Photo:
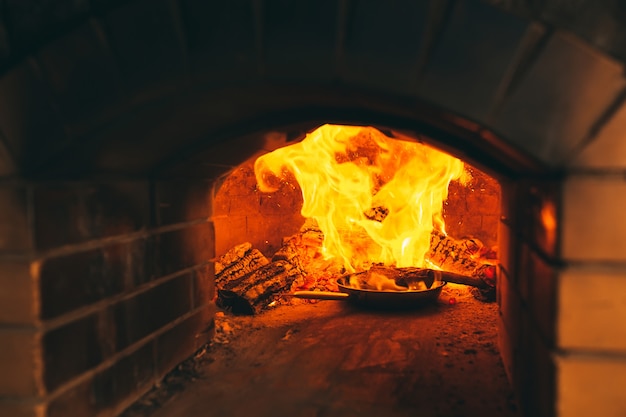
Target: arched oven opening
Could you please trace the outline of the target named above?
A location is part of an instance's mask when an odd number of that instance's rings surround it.
[[[500,187],[497,180],[456,157],[426,144],[423,140],[392,131],[383,132],[373,127],[325,124],[298,138],[287,141],[287,133],[271,132],[264,135],[263,155],[254,155],[218,181],[213,194],[213,222],[215,229],[217,287],[221,306],[239,314],[261,312],[274,302],[274,295],[298,289],[336,289],[337,279],[344,275],[355,280],[372,278],[373,268],[383,274],[388,266],[396,284],[422,275],[474,286],[495,300],[495,288],[498,244],[497,235],[500,219]],[[366,278],[359,273],[371,270]],[[370,290],[385,284],[377,282]]]
[[[398,368],[400,374],[406,374],[401,399],[429,383],[416,377],[425,364],[443,389],[436,394],[456,399],[429,402],[425,412],[468,412],[475,406],[472,401],[489,403],[481,409],[489,413],[497,409],[515,416],[519,411],[516,398],[526,406],[551,408],[551,401],[541,402],[531,396],[550,395],[552,388],[541,383],[553,377],[551,365],[532,372],[543,372],[537,385],[518,384],[518,391],[506,391],[515,378],[522,378],[514,361],[533,361],[528,355],[521,358],[517,340],[511,340],[508,328],[517,329],[509,316],[518,317],[522,311],[510,312],[516,295],[509,273],[519,240],[517,222],[520,193],[530,177],[541,178],[541,166],[499,142],[497,137],[481,129],[470,130],[450,122],[437,124],[396,121],[397,125],[340,122],[330,125],[318,122],[297,123],[227,138],[222,143],[194,151],[192,155],[164,169],[167,176],[214,178],[205,197],[210,206],[215,253],[213,274],[216,278],[214,298],[217,304],[215,350],[224,347],[231,352],[238,340],[241,357],[254,361],[260,375],[286,375],[294,379],[319,377],[340,390],[348,384],[356,391],[355,382],[327,375],[322,378],[308,367],[309,360],[320,360],[317,370],[338,365],[323,362],[328,356],[306,358],[307,345],[279,351],[281,365],[289,364],[290,371],[273,368],[272,358],[251,360],[266,351],[269,341],[280,346],[283,339],[274,340],[276,326],[284,332],[280,336],[295,342],[298,334],[333,347],[336,357],[355,355],[344,350],[351,346],[376,346],[370,350],[383,357],[368,373],[376,375],[376,366]],[[352,129],[348,139],[357,139],[352,146],[331,152],[335,162],[370,165],[377,157],[400,152],[391,142],[431,149],[463,162],[463,169],[446,188],[447,196],[438,202],[447,234],[429,230],[429,269],[453,272],[467,280],[447,285],[435,302],[402,311],[387,305],[361,308],[341,301],[304,301],[289,295],[299,291],[337,291],[337,279],[347,273],[346,268],[324,260],[320,253],[323,234],[314,222],[302,216],[303,194],[300,184],[284,166],[264,176],[276,189],[263,191],[258,181],[265,174],[255,171],[255,163],[277,150],[284,150],[327,128],[340,126]],[[236,386],[228,377],[226,381],[233,394],[241,390],[262,390],[257,406],[295,407],[294,402],[262,389],[289,382],[260,380],[257,384]],[[221,373],[232,373],[235,379],[250,363],[244,358],[237,369],[237,360],[222,358],[229,371],[218,367],[210,377],[219,392]],[[352,371],[357,376],[371,359],[366,351]],[[318,321],[338,320],[325,335]],[[255,329],[273,329],[264,344]],[[377,206],[368,221],[379,215],[385,220],[386,208]],[[405,332],[413,323],[409,335],[399,343],[391,335]],[[358,314],[369,315],[368,324],[353,323]],[[323,166],[320,155],[308,156],[303,159]],[[314,384],[299,390],[321,396]],[[415,407],[423,398],[418,396],[402,406]],[[401,385],[402,375],[381,385]],[[546,212],[546,234],[555,234]],[[377,326],[391,332],[371,337]],[[420,166],[408,170],[424,177]],[[488,139],[491,153],[481,152]],[[466,381],[467,375],[479,375],[478,379]],[[290,156],[283,166],[301,156]],[[356,336],[352,341],[344,335],[352,332]],[[482,367],[478,373],[470,370],[476,366]],[[533,204],[544,204],[537,196]],[[233,402],[227,394],[221,400]],[[316,194],[318,201],[328,198]],[[328,351],[319,346],[320,355]],[[385,120],[380,114],[372,119]],[[324,148],[319,142],[313,149]],[[338,342],[332,337],[342,335]]]
[[[498,251],[509,244],[497,238],[502,217],[500,182],[474,166],[434,147],[436,140],[379,127],[326,124],[302,133],[276,130],[260,134],[261,149],[220,178],[214,186],[212,217],[215,231],[217,304],[216,333],[211,353],[217,359],[204,376],[216,382],[202,391],[216,407],[229,408],[235,415],[253,411],[247,403],[236,404],[235,396],[242,391],[255,392],[254,412],[263,416],[275,410],[296,415],[302,408],[340,410],[393,413],[518,415],[520,410],[500,360],[498,330],[501,320],[496,299]],[[336,298],[346,292],[342,284],[354,289],[347,298]],[[258,377],[245,378],[252,368]],[[225,351],[236,357],[229,361]],[[228,389],[219,386],[223,379]]]

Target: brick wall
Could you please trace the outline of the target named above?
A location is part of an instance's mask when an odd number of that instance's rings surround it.
[[[563,189],[562,256],[565,264],[558,276],[558,325],[556,337],[559,353],[556,357],[558,408],[559,415],[582,416],[594,412],[607,416],[621,416],[626,414],[626,402],[622,389],[626,372],[626,327],[623,322],[626,315],[626,224],[623,213],[626,202],[626,184],[623,173],[626,168],[626,156],[623,137],[626,126],[626,105],[616,110],[615,115],[598,134],[597,138],[571,162],[571,172],[565,180]]]
[[[555,371],[552,357],[555,351],[555,331],[556,309],[555,297],[557,272],[561,263],[557,255],[558,216],[560,204],[559,182],[546,178],[529,180],[502,181],[502,213],[499,230],[500,262],[497,299],[500,309],[499,343],[505,368],[513,384],[526,415],[533,416],[551,416],[555,414]]]
[[[282,238],[296,233],[304,223],[304,219],[300,214],[302,199],[300,189],[282,185],[280,189],[273,193],[262,193],[257,190],[253,164],[256,158],[252,158],[233,168],[231,172],[224,180],[215,195],[214,220],[216,232],[216,253],[220,255],[225,253],[234,246],[247,241],[267,256],[271,257],[282,244]]]
[[[1,413],[16,416],[42,414],[53,400],[91,401],[91,392],[106,392],[112,405],[114,389],[93,389],[96,374],[118,375],[112,363],[137,363],[137,375],[157,375],[157,358],[141,366],[133,352],[159,351],[157,335],[140,337],[146,331],[166,332],[172,317],[195,305],[193,299],[141,331],[140,326],[111,331],[114,321],[166,289],[185,291],[201,269],[189,252],[180,252],[179,242],[196,238],[208,224],[185,200],[197,186],[130,182],[65,184],[25,183],[24,178],[56,178],[59,173],[82,179],[91,175],[140,176],[200,145],[212,145],[208,158],[217,172],[242,162],[261,146],[234,147],[218,140],[289,123],[317,121],[378,123],[428,134],[450,149],[503,173],[503,219],[500,223],[501,343],[507,368],[534,415],[624,415],[619,379],[625,358],[620,322],[625,314],[619,296],[625,276],[622,206],[626,119],[622,7],[612,0],[513,2],[471,0],[407,2],[322,1],[280,2],[275,0],[212,2],[202,0],[44,1],[5,1],[0,19],[0,217],[0,355],[5,372],[0,378]],[[81,334],[97,354],[73,352],[78,362],[53,381],[44,358],[62,354],[52,348],[66,333]],[[548,170],[561,173],[565,183],[526,176]],[[67,305],[44,294],[52,293],[68,292]],[[106,333],[115,334],[115,343],[103,342]],[[598,285],[583,293],[586,280]],[[60,290],[55,284],[65,281],[73,285]],[[63,272],[75,264],[79,275]],[[163,260],[164,247],[174,253]],[[171,201],[156,203],[159,194]],[[606,404],[602,413],[592,406]],[[608,375],[613,383],[599,383]]]
[[[16,182],[0,184],[0,235],[4,238],[0,245],[0,367],[0,416],[58,416],[115,415],[206,342],[210,336],[213,311],[213,272],[210,260],[214,255],[210,192],[213,182],[194,179],[148,181],[68,182]]]

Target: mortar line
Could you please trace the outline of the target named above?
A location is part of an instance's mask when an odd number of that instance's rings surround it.
[[[200,312],[210,304],[204,304],[179,317],[173,321],[165,325],[159,329],[153,332],[124,349],[116,353],[96,366],[84,372],[78,376],[62,385],[52,392],[47,394],[45,400],[53,400],[74,387],[86,381],[100,372],[105,370],[111,366],[142,348],[150,342],[176,326],[187,319]],[[153,377],[156,377],[156,366],[153,370]]]
[[[174,231],[181,230],[187,227],[205,223],[210,223],[210,217],[205,217],[195,220],[152,228],[146,229],[142,229],[138,231],[125,234],[90,240],[84,242],[68,244],[44,251],[35,253],[35,261],[41,261],[60,256],[84,252],[89,250],[98,249],[116,243],[126,243],[137,239],[149,237],[153,235]]]
[[[115,295],[96,302],[87,306],[82,307],[51,319],[40,321],[40,325],[35,328],[44,332],[51,331],[64,325],[86,317],[91,314],[96,313],[104,309],[106,306],[115,304],[133,298],[138,295],[144,293],[165,283],[173,280],[194,271],[199,270],[209,264],[209,261],[196,265],[192,266],[141,285],[137,287],[131,292]]]

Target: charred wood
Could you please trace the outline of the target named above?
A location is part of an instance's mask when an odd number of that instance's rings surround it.
[[[301,273],[299,269],[295,267],[287,261],[279,260],[263,266],[244,276],[223,283],[218,288],[218,305],[223,308],[229,309],[236,314],[252,314],[257,313],[267,306],[271,300],[273,294],[285,291],[290,287],[292,283]]]
[[[492,278],[492,271],[495,267],[490,260],[484,257],[485,249],[480,241],[475,239],[456,240],[440,232],[432,231],[430,249],[426,257],[430,263],[436,266],[442,270],[466,276],[484,278],[488,280]]]
[[[216,284],[217,288],[222,288],[226,283],[240,279],[252,273],[261,267],[269,264],[271,262],[257,249],[253,248],[249,242],[247,242],[236,246],[222,256],[215,262]]]
[[[374,221],[381,222],[386,218],[389,213],[389,209],[385,207],[381,206],[376,206],[378,207],[373,207],[369,209],[364,212],[364,216],[369,219]]]

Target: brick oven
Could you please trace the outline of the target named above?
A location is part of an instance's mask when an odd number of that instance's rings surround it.
[[[0,1],[0,369],[0,416],[112,416],[118,414],[212,337],[216,228],[211,197],[218,179],[257,153],[264,152],[271,131],[292,139],[324,123],[365,124],[430,138],[434,145],[485,170],[499,180],[502,196],[498,225],[499,265],[498,271],[499,345],[506,371],[528,416],[623,416],[626,410],[622,387],[626,382],[626,265],[626,222],[623,218],[626,112],[623,68],[626,8],[613,1],[481,1],[477,0],[368,2],[359,0],[289,2],[281,0],[246,0],[211,2],[196,0],[42,1]]]

